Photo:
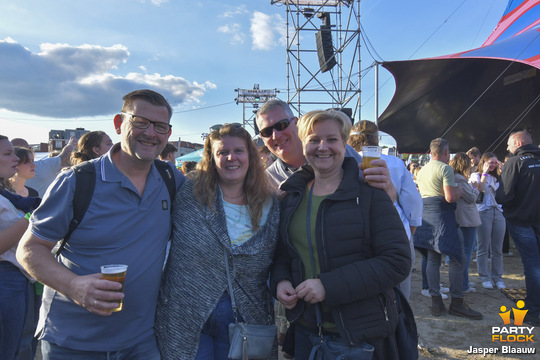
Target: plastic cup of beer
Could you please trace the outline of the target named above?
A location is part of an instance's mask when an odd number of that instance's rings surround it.
[[[110,265],[105,265],[101,266],[102,279],[118,282],[122,284],[122,288],[116,291],[120,292],[124,292],[124,283],[127,270],[128,266],[120,264],[112,264]],[[117,302],[119,303],[118,307],[112,309],[113,312],[117,312],[122,310],[123,304],[123,299],[118,300],[114,300],[109,302]]]
[[[362,155],[363,169],[366,169],[374,166],[370,165],[371,161],[376,159],[380,159],[381,152],[381,148],[378,146],[363,146],[362,149]]]

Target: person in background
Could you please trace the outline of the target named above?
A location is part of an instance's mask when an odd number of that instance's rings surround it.
[[[510,239],[508,222],[505,218],[506,222],[506,225],[502,248],[503,256],[513,256],[513,252],[510,251]],[[500,165],[499,169],[499,173],[502,174],[502,171],[506,162],[513,155],[510,153],[505,154],[504,162]]]
[[[420,226],[422,222],[422,200],[415,184],[405,166],[403,161],[394,156],[381,154],[381,159],[386,161],[392,182],[396,190],[399,201],[394,204],[402,222],[408,237],[411,249],[412,263],[414,265],[414,245],[412,238],[417,226]],[[357,152],[361,153],[363,146],[379,146],[379,134],[377,125],[373,122],[365,120],[361,120],[353,126],[347,143],[354,148]],[[400,285],[400,289],[408,300],[410,296],[410,290],[412,269],[412,265],[408,276]]]
[[[196,169],[197,163],[198,162],[192,161],[184,161],[182,164],[181,169],[182,173],[187,176],[193,171]]]
[[[407,165],[407,169],[411,175],[411,176],[414,180],[415,174],[416,169],[420,168],[419,162],[413,161]]]
[[[308,359],[313,345],[310,337],[317,337],[321,332],[347,345],[374,348],[373,359],[399,359],[394,331],[398,314],[394,303],[396,296],[393,288],[408,276],[411,264],[410,245],[399,216],[387,194],[366,184],[360,179],[356,160],[345,156],[347,141],[352,124],[346,115],[338,110],[310,111],[298,119],[298,132],[308,164],[290,176],[279,188],[288,194],[283,200],[280,222],[280,241],[271,274],[271,288],[277,299],[288,309],[287,316],[290,322],[295,324],[295,358]]]
[[[35,176],[27,181],[26,185],[35,189],[41,198],[44,196],[48,187],[54,180],[62,168],[62,166],[70,166],[70,157],[72,152],[76,148],[77,138],[71,137],[58,156],[54,157],[48,157],[35,161],[36,168],[35,169]],[[25,140],[20,138],[16,138],[12,140],[13,145],[30,149],[29,143]]]
[[[471,163],[471,168],[470,172],[471,174],[478,171],[477,168],[478,165],[482,156],[482,154],[479,149],[478,147],[473,147],[466,152],[466,153],[470,159]]]
[[[36,190],[30,187],[26,186],[26,181],[34,177],[35,173],[34,153],[31,149],[19,147],[15,147],[15,153],[19,159],[17,170],[14,176],[9,179],[9,181],[16,194],[25,197],[39,197],[39,196]]]
[[[93,131],[83,135],[79,140],[75,151],[71,155],[71,164],[76,165],[82,162],[90,160],[101,156],[107,153],[113,145],[111,138],[103,131]]]
[[[167,143],[165,147],[159,156],[162,161],[168,161],[174,164],[176,163],[176,154],[178,150],[178,148],[172,144],[171,143]]]
[[[19,147],[15,147],[15,153],[19,159],[19,161],[15,175],[9,179],[9,181],[15,193],[23,197],[39,197],[39,196],[36,190],[25,185],[26,181],[34,177],[35,173],[34,154],[32,150],[30,149]],[[32,332],[25,335],[32,338],[32,353],[35,355],[37,348],[38,341],[34,336],[35,329],[36,329],[39,317],[39,309],[41,305],[41,301],[43,290],[43,285],[36,280],[33,284],[33,290],[34,296],[33,303],[33,325],[31,328]],[[32,321],[29,317],[24,321]],[[30,328],[29,325],[24,328]]]
[[[442,254],[450,256],[449,271],[450,294],[452,298],[448,313],[452,315],[460,316],[475,320],[482,320],[482,314],[468,307],[463,298],[463,246],[459,238],[455,214],[455,203],[462,194],[463,190],[455,186],[454,171],[448,164],[450,158],[449,143],[444,139],[438,138],[431,141],[430,145],[431,155],[431,160],[423,167],[418,175],[418,186],[423,202],[423,213],[422,226],[418,228],[414,235],[415,246],[424,253],[427,253],[427,266],[426,271],[432,303],[431,312],[433,316],[441,316],[446,310],[440,292],[440,270]]]
[[[266,145],[262,145],[259,149],[261,161],[262,161],[264,169],[265,169],[271,165],[274,161],[275,160],[273,156],[274,156],[270,151]]]
[[[12,144],[6,136],[0,135],[0,325],[0,358],[7,360],[22,359],[27,360],[33,358],[32,343],[34,331],[34,290],[32,284],[34,280],[23,268],[16,259],[15,252],[22,235],[28,226],[28,219],[30,212],[40,203],[38,198],[26,198],[16,195],[8,179],[15,175],[19,160]]]
[[[121,135],[121,142],[114,145],[108,153],[88,163],[94,166],[96,183],[88,209],[80,224],[73,232],[62,253],[56,259],[51,250],[68,232],[73,215],[73,203],[76,177],[73,171],[62,172],[51,185],[40,207],[31,215],[30,225],[17,249],[17,259],[36,279],[46,285],[38,328],[44,360],[77,359],[158,360],[160,356],[154,333],[154,323],[159,287],[171,226],[171,198],[166,184],[154,162],[163,149],[171,133],[172,108],[163,96],[151,90],[143,89],[125,94],[121,112],[113,117],[113,121],[117,134]],[[101,279],[100,265],[125,264],[128,268],[123,286],[118,282]],[[174,180],[177,192],[186,179],[171,163],[166,170]],[[124,308],[118,312],[112,311],[122,298]]]
[[[279,218],[279,202],[270,189],[259,156],[258,150],[247,131],[240,124],[227,124],[211,132],[205,142],[203,157],[197,168],[178,194],[173,213],[173,232],[169,257],[163,276],[156,318],[156,334],[163,359],[182,359],[211,360],[226,359],[229,351],[229,324],[244,321],[249,324],[271,324],[273,319],[267,281],[277,242],[277,233]],[[230,270],[232,288],[238,312],[233,312],[226,271],[227,263]],[[273,354],[277,359],[277,346]]]
[[[473,248],[477,234],[477,227],[482,224],[476,204],[476,200],[480,192],[468,182],[470,171],[472,165],[470,160],[466,153],[462,152],[457,152],[449,163],[453,169],[456,186],[462,188],[462,194],[456,202],[456,221],[459,227],[459,231],[462,237],[465,258],[463,266],[463,293],[477,292],[473,282],[469,282],[469,266],[472,258]]]
[[[477,185],[482,197],[482,201],[476,205],[480,214],[481,224],[478,228],[477,245],[477,264],[479,276],[483,287],[487,289],[493,289],[493,283],[499,289],[506,288],[503,279],[503,263],[502,246],[506,224],[503,214],[502,206],[496,202],[495,195],[499,185],[498,161],[496,155],[488,152],[482,155],[477,169],[482,171],[482,173],[478,172],[472,173],[469,180],[472,183]]]
[[[498,203],[502,204],[509,229],[510,234],[520,254],[524,271],[527,294],[525,300],[525,307],[528,311],[523,322],[535,326],[540,326],[540,199],[539,195],[540,181],[540,149],[533,144],[531,134],[523,130],[510,134],[507,144],[507,150],[514,155],[505,162],[500,178],[501,184],[496,194],[496,199]]]

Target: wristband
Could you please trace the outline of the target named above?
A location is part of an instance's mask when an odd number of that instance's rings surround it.
[[[482,176],[488,176],[490,174],[484,173],[483,172]]]
[[[30,218],[32,214],[29,212],[25,214],[24,218],[29,221]]]

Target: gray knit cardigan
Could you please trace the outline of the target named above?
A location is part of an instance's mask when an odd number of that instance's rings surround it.
[[[246,242],[237,248],[232,248],[227,229],[221,194],[217,191],[213,211],[195,199],[193,192],[193,183],[187,180],[176,197],[172,218],[173,224],[173,236],[168,260],[162,280],[156,318],[155,329],[161,355],[164,360],[177,359],[193,359],[197,352],[201,329],[215,308],[219,299],[228,288],[225,266],[224,248],[229,255],[229,260],[233,290],[239,313],[246,322],[252,324],[264,324],[273,323],[273,312],[268,310],[269,293],[267,289],[267,281],[277,242],[277,234],[279,219],[279,201],[274,196],[266,223]]]

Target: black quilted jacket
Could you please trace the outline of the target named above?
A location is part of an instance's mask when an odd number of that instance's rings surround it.
[[[369,186],[359,180],[357,165],[354,159],[344,158],[344,176],[336,192],[328,197],[322,202],[317,214],[316,233],[311,236],[316,239],[321,271],[319,276],[325,289],[326,295],[325,303],[330,307],[333,320],[342,338],[348,339],[353,344],[369,339],[393,336],[397,320],[396,300],[393,288],[408,276],[411,264],[411,258],[409,242],[401,221],[390,199],[384,191]],[[289,241],[287,231],[291,217],[305,193],[306,184],[314,177],[311,167],[307,165],[294,174],[282,185],[281,189],[288,192],[282,203],[280,222],[280,240],[272,271],[271,284],[275,295],[278,281],[288,279],[295,287],[306,279],[300,257]],[[316,324],[314,307],[300,300],[297,306],[286,314],[290,321],[295,321],[305,312],[303,317],[314,329]]]

